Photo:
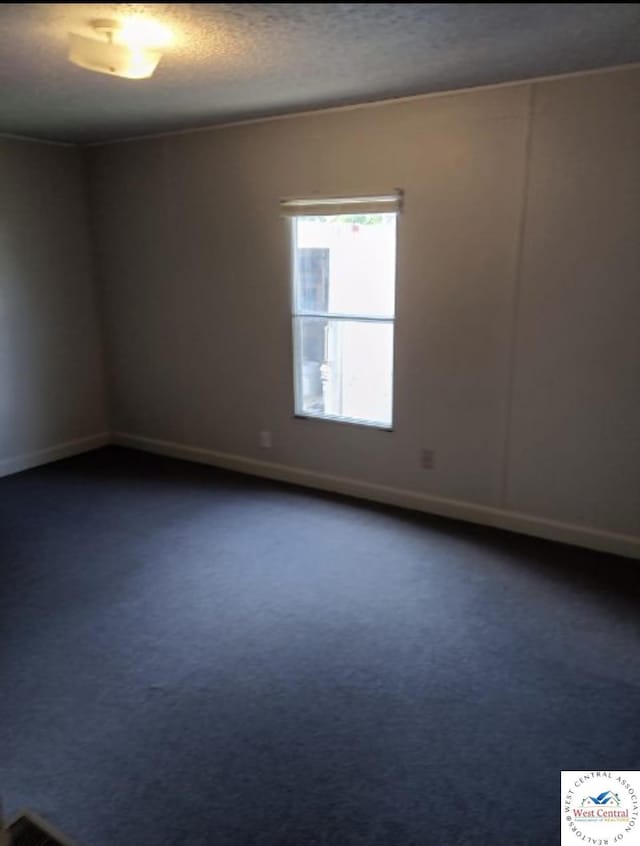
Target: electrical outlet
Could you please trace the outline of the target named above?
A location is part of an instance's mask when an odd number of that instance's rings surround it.
[[[262,430],[259,434],[259,441],[261,448],[268,449],[272,447],[272,433],[268,430]]]
[[[434,468],[435,464],[435,451],[430,449],[422,449],[420,458],[421,464],[422,469],[426,469],[429,470]]]

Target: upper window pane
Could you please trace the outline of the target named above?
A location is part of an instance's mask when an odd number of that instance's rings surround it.
[[[372,213],[374,214],[298,217],[293,219],[294,233],[294,279],[295,307],[298,314],[327,314],[390,318],[394,316],[395,261],[396,255],[396,214]]]

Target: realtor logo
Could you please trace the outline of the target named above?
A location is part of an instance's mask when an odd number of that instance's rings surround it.
[[[582,806],[615,804],[613,805],[620,806],[620,799],[618,795],[611,792],[611,790],[606,790],[597,797],[587,796],[582,800]]]
[[[640,771],[561,771],[561,846],[580,843],[592,846],[640,846]]]

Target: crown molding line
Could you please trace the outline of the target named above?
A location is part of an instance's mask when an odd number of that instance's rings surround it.
[[[335,106],[322,106],[303,110],[217,123],[189,128],[154,132],[94,142],[78,142],[78,146],[85,148],[101,147],[124,143],[131,143],[161,138],[194,134],[245,126],[308,117],[373,108],[444,97],[460,96],[474,92],[538,84],[574,78],[600,75],[640,69],[640,61],[621,65],[575,71],[558,74],[460,88],[435,91],[427,93],[408,95]]]
[[[78,142],[64,141],[14,134],[4,132],[0,132],[0,141],[3,140],[35,143],[70,148],[78,148],[81,146]]]
[[[80,141],[64,141],[11,133],[0,131],[0,140],[3,139],[85,149],[123,143],[130,143],[167,137],[179,136],[285,120],[385,106],[442,97],[463,95],[478,91],[489,90],[556,81],[573,78],[628,71],[640,68],[640,61],[626,64],[568,72],[559,74],[535,77],[468,87],[380,99],[335,106],[320,106],[303,110],[223,122],[182,129],[152,132],[101,141],[84,142]]]

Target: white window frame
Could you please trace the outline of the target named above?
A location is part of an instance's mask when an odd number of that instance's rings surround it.
[[[315,198],[286,199],[281,201],[281,211],[289,220],[288,232],[290,248],[290,285],[293,356],[294,416],[301,419],[326,421],[367,427],[387,431],[393,431],[395,404],[395,333],[396,313],[395,306],[397,283],[397,248],[399,215],[402,208],[403,194],[400,190],[391,193],[365,197]],[[296,223],[298,218],[309,216],[336,216],[337,215],[382,213],[395,215],[395,225],[394,306],[392,316],[378,316],[311,311],[298,308],[296,277],[297,232]],[[389,423],[349,417],[344,415],[316,414],[305,411],[303,407],[302,326],[301,317],[334,320],[379,323],[391,325],[393,338],[391,369],[391,418]]]

